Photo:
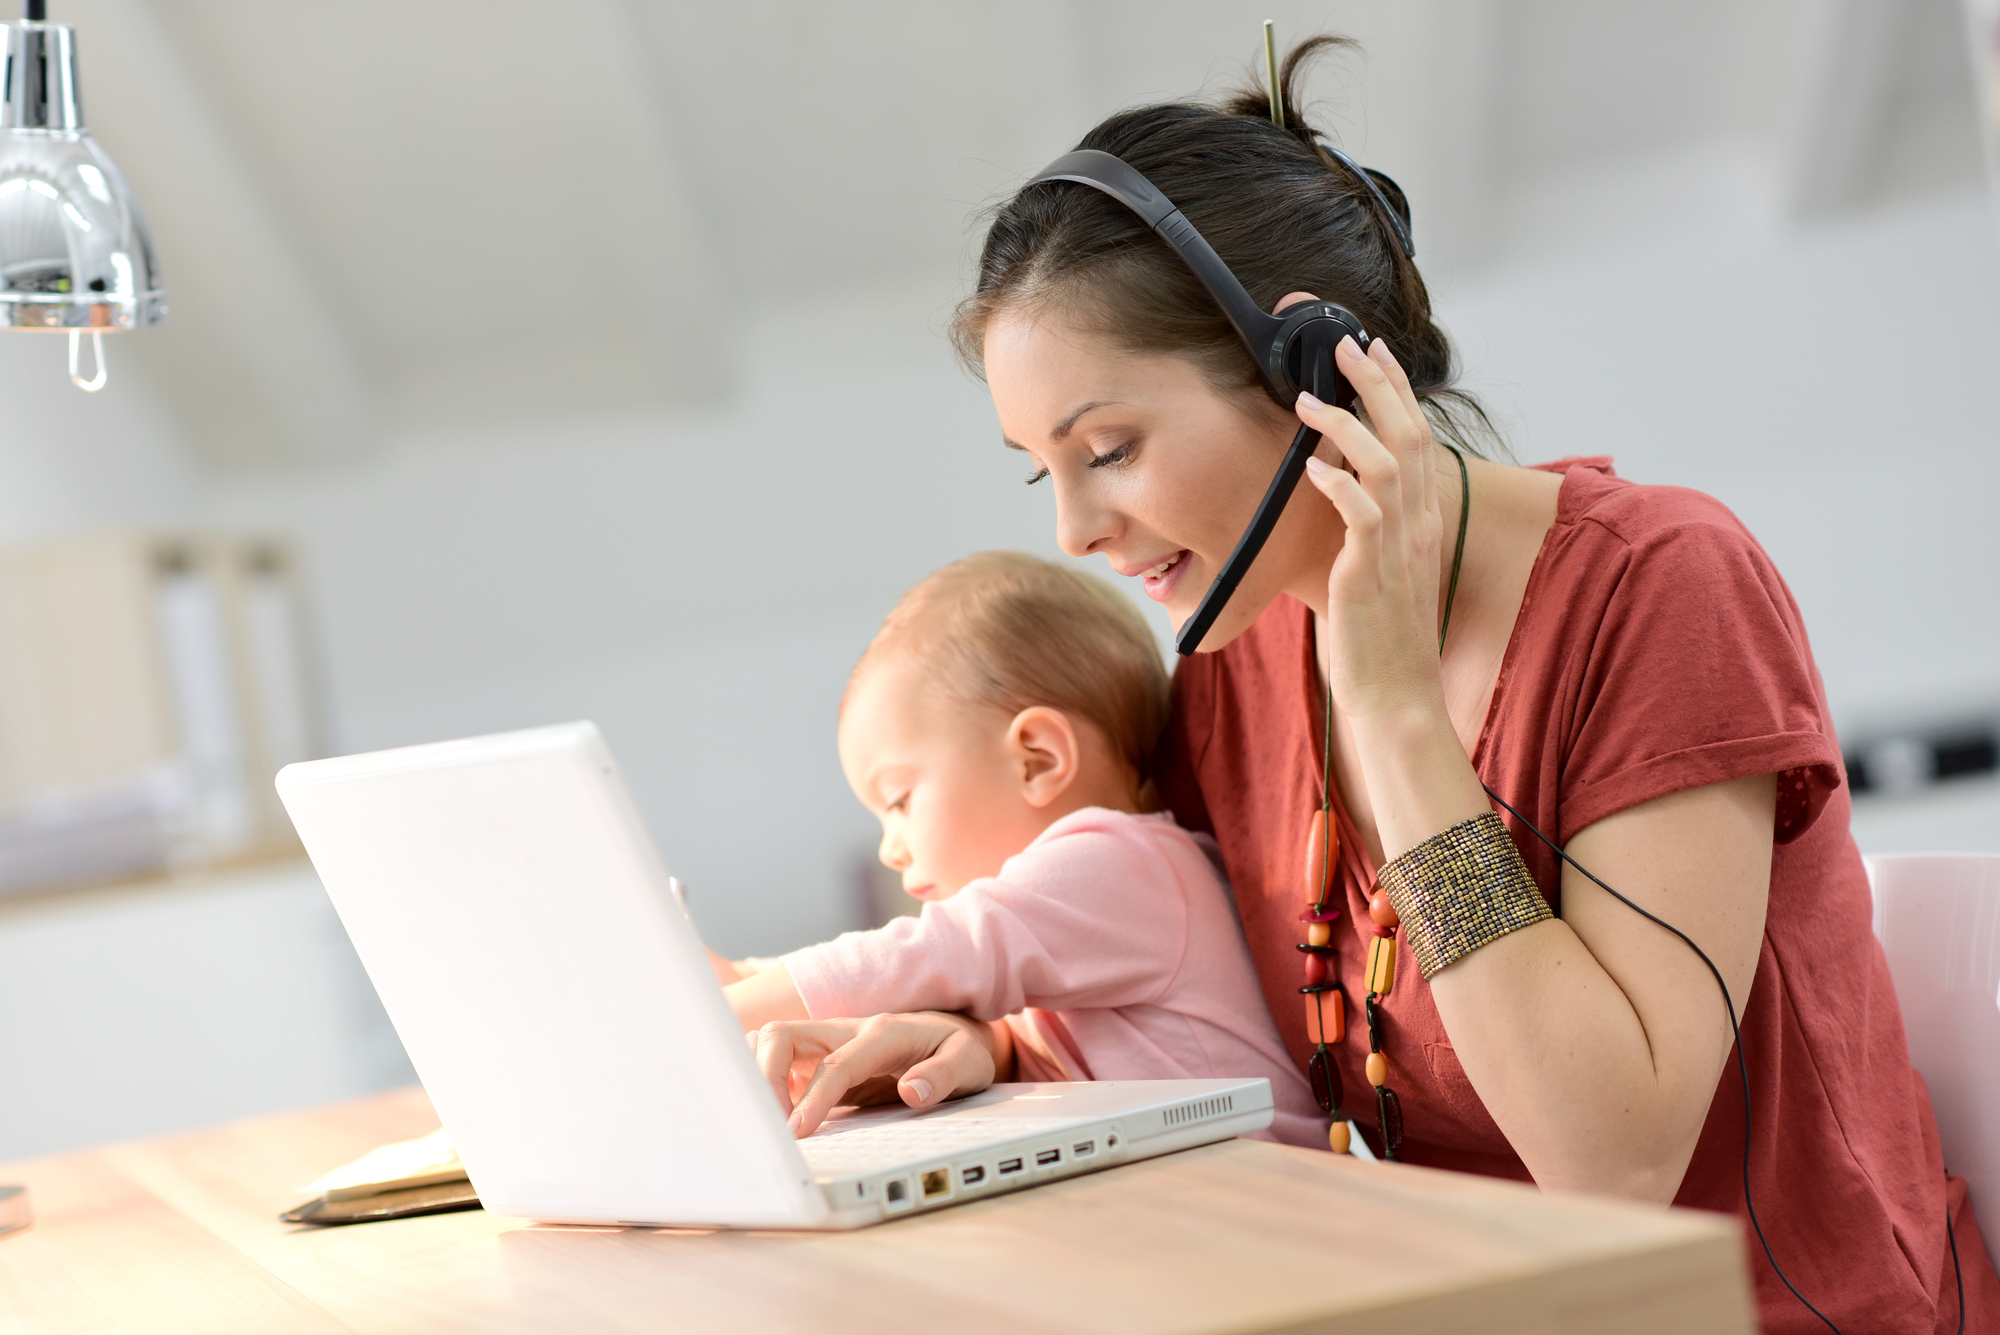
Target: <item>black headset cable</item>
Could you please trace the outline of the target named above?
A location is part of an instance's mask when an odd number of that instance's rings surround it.
[[[1786,1288],[1835,1335],[1843,1333],[1800,1292],[1778,1264],[1756,1214],[1751,1195],[1750,1164],[1752,1149],[1751,1110],[1751,1088],[1744,1056],[1737,1013],[1726,982],[1711,958],[1684,932],[1630,900],[1581,865],[1521,813],[1481,781],[1491,799],[1518,820],[1557,857],[1638,914],[1679,938],[1701,961],[1710,972],[1722,994],[1732,1030],[1733,1046],[1743,1086],[1745,1126],[1743,1165],[1743,1183],[1746,1212],[1769,1263]],[[1954,1241],[1953,1260],[1958,1263]],[[1963,1306],[1961,1282],[1961,1312]]]

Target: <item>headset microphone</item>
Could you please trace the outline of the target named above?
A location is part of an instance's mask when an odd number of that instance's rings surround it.
[[[1111,153],[1086,149],[1061,156],[1029,182],[1068,181],[1096,188],[1132,210],[1175,251],[1211,295],[1244,342],[1269,393],[1289,411],[1302,389],[1335,406],[1348,407],[1354,400],[1354,390],[1334,368],[1334,350],[1343,338],[1352,337],[1364,350],[1370,341],[1358,318],[1336,302],[1316,300],[1294,303],[1274,315],[1266,313],[1182,213],[1141,173]],[[1321,438],[1317,431],[1301,425],[1247,527],[1197,609],[1178,634],[1176,648],[1182,657],[1194,653],[1266,542]],[[1380,199],[1380,191],[1371,178],[1340,157]],[[1406,230],[1398,236],[1408,246]]]

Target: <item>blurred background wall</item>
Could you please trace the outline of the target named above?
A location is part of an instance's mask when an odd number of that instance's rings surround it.
[[[1396,176],[1413,200],[1419,259],[1467,367],[1521,460],[1610,453],[1626,477],[1701,488],[1731,505],[1772,552],[1803,606],[1845,742],[1877,783],[1856,805],[1863,848],[2000,850],[2000,781],[1977,774],[1933,783],[1926,740],[2000,717],[1991,386],[2000,357],[2000,252],[1963,11],[1948,0],[1356,0],[1251,4],[1152,0],[727,5],[686,0],[424,0],[314,8],[227,0],[58,0],[53,18],[78,25],[87,116],[152,218],[173,305],[167,326],[110,340],[111,388],[87,398],[66,384],[57,340],[0,337],[0,544],[134,525],[275,533],[299,552],[337,752],[587,717],[601,723],[712,945],[768,954],[858,925],[875,826],[844,788],[833,749],[834,709],[849,666],[898,592],[947,559],[996,545],[1054,554],[1049,497],[1022,487],[981,387],[954,364],[941,332],[978,244],[976,213],[1118,106],[1221,87],[1249,65],[1268,15],[1284,41],[1329,28],[1361,39],[1363,52],[1322,69],[1314,114],[1350,153]],[[287,863],[0,902],[0,1059],[18,1096],[0,1105],[0,1158],[325,1099],[410,1078],[309,868]]]

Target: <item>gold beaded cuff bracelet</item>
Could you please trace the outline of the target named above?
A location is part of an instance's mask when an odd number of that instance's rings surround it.
[[[1554,917],[1498,814],[1490,811],[1454,825],[1408,850],[1382,869],[1377,879],[1405,928],[1412,954],[1426,981],[1456,961],[1507,934]]]

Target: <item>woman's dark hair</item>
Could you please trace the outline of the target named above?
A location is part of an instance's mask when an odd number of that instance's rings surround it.
[[[1285,57],[1280,76],[1286,125],[1273,125],[1265,88],[1244,86],[1214,104],[1190,101],[1158,104],[1116,113],[1088,133],[1076,147],[1110,152],[1146,175],[1206,238],[1260,306],[1269,311],[1288,291],[1303,290],[1348,307],[1373,337],[1386,337],[1440,438],[1478,453],[1498,436],[1476,398],[1454,386],[1457,359],[1445,333],[1433,321],[1426,286],[1370,189],[1317,147],[1321,136],[1300,113],[1302,73],[1317,55],[1355,46],[1351,39],[1322,34],[1297,44]],[[1190,270],[1133,212],[1094,189],[1066,181],[1029,185],[996,209],[982,251],[976,290],[957,308],[952,341],[971,370],[981,374],[985,328],[996,313],[1021,308],[1048,308],[1133,350],[1188,356],[1220,392],[1262,393],[1262,381],[1240,337]]]

